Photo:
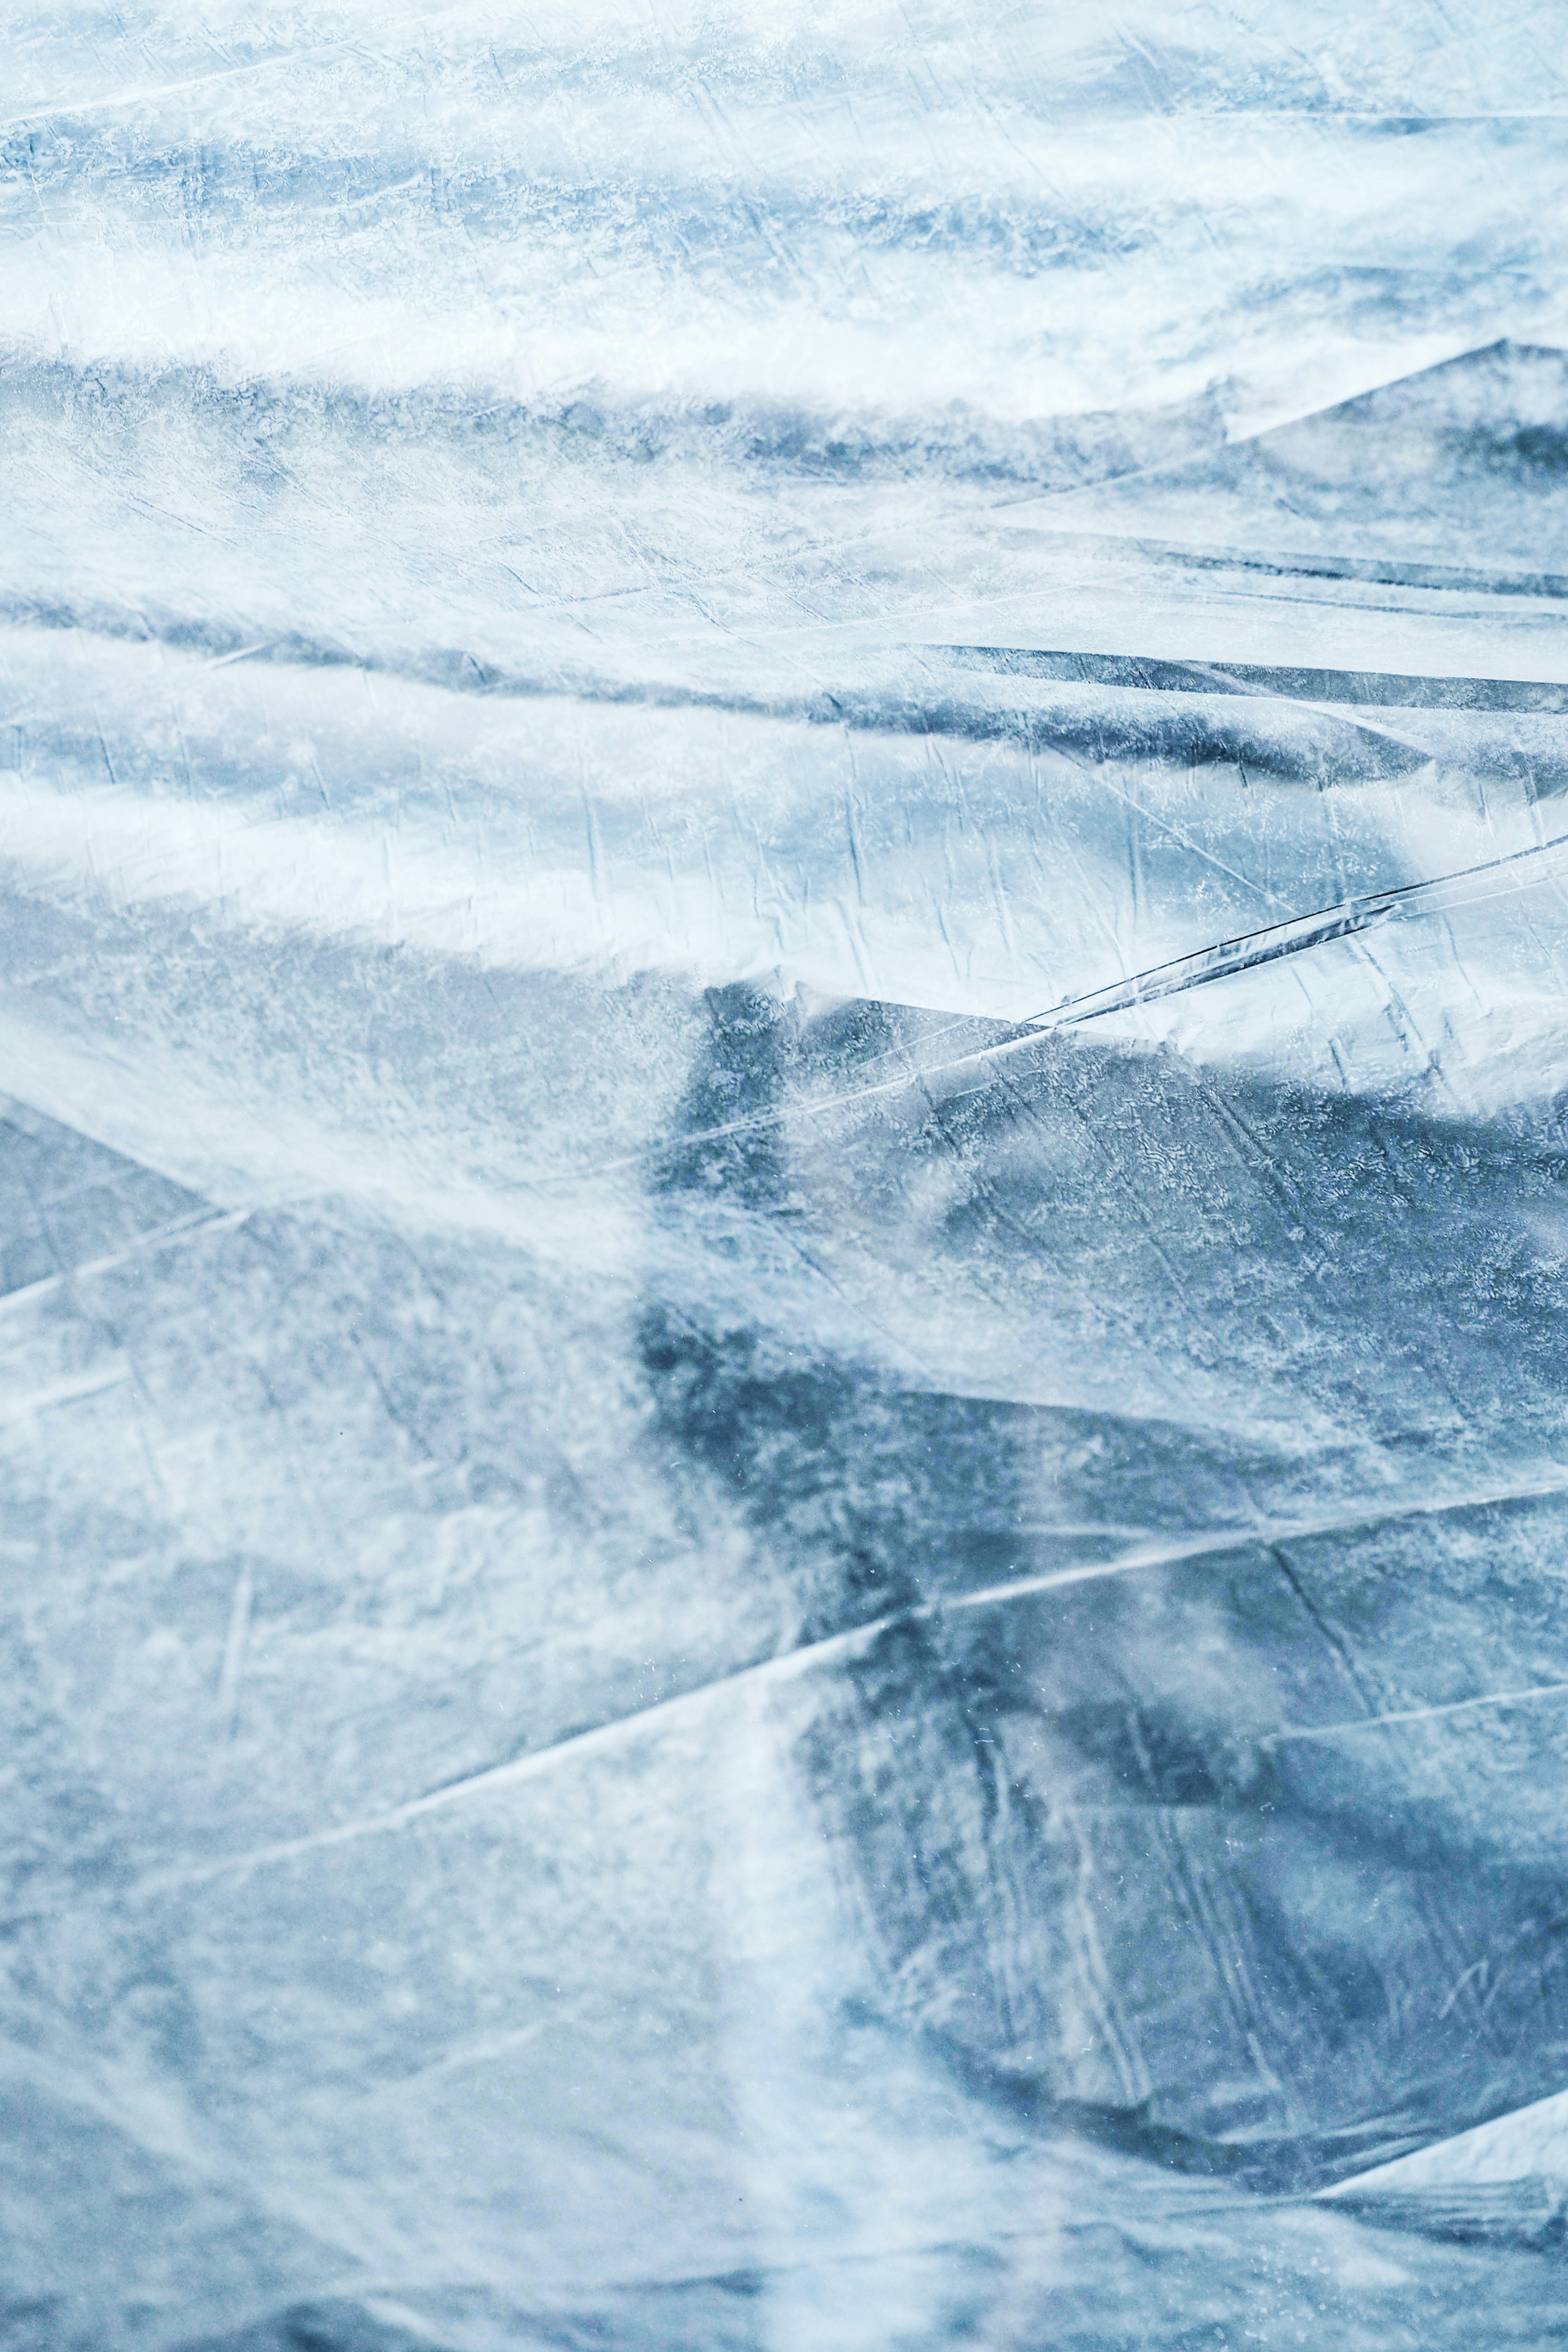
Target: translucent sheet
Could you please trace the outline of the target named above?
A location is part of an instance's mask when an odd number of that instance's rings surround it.
[[[5,1589],[0,2345],[261,2352],[797,2352],[1544,2345],[1568,2330],[1568,152],[1558,10],[409,7],[13,10],[0,377],[0,1559]]]

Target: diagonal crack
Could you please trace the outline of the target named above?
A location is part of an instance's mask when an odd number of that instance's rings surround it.
[[[447,1782],[382,1811],[206,1863],[156,1872],[113,1891],[114,1904],[197,1888],[401,1830],[424,1818],[548,1776],[563,1765],[609,1753],[727,1695],[800,1680],[824,1664],[849,1658],[896,1627],[937,1620],[1147,1569],[1233,1556],[1283,1541],[1296,1541],[1568,1494],[1568,1480],[1555,1465],[1550,1475],[1481,1494],[1461,1494],[1423,1503],[1367,1505],[1312,1522],[1267,1523],[1139,1543],[1114,1559],[1009,1579],[987,1587],[886,1613],[812,1643],[747,1664],[663,1700]],[[34,1919],[70,1906],[42,1906],[26,1915]],[[1367,1727],[1365,1718],[1349,1726],[1325,1727],[1323,1732]],[[1321,1735],[1287,1731],[1270,1736],[1274,1740]],[[1529,1699],[1536,1692],[1503,1696]]]
[[[534,1171],[520,1181],[531,1186],[563,1181],[580,1182],[586,1173],[605,1174],[715,1140],[763,1130],[890,1096],[937,1076],[985,1065],[1051,1032],[1145,1005],[1365,931],[1392,919],[1444,911],[1480,898],[1526,887],[1568,852],[1568,833],[1468,867],[1358,898],[1217,942],[1053,1006],[1011,1025],[991,1042],[947,1060],[907,1067],[896,1075],[833,1095],[798,1099],[784,1107],[654,1141],[644,1151],[584,1171],[577,1168]]]

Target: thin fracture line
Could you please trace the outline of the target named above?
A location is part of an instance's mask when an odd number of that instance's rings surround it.
[[[1294,918],[1154,967],[1127,981],[1067,1002],[1021,1025],[1026,1027],[1068,1025],[1163,997],[1359,931],[1415,904],[1433,901],[1440,892],[1543,857],[1568,846],[1568,833],[1450,874],[1394,887]]]
[[[795,1101],[786,1106],[651,1142],[641,1151],[584,1170],[577,1168],[538,1171],[518,1181],[528,1187],[607,1174],[700,1145],[776,1129],[790,1120],[815,1117],[886,1097],[921,1082],[995,1060],[1052,1032],[1140,1007],[1361,932],[1410,910],[1441,903],[1439,894],[1568,849],[1568,833],[1455,872],[1371,894],[1210,945],[1023,1019],[990,1043],[947,1061],[928,1064],[840,1094]],[[1528,887],[1522,877],[1500,887]]]
[[[1289,1741],[1321,1740],[1399,1725],[1443,1717],[1469,1710],[1529,1704],[1538,1700],[1568,1695],[1568,1682],[1559,1682],[1423,1707],[1401,1710],[1318,1727],[1289,1727],[1268,1736],[1258,1744],[1269,1748]]]
[[[270,651],[279,639],[262,641],[225,653],[203,663],[200,667],[208,670],[215,670],[242,662]]]
[[[263,57],[241,60],[175,81],[142,83],[52,106],[45,104],[0,120],[0,131],[36,123],[76,121],[128,107],[167,101],[227,80],[286,68],[331,54],[350,45],[345,40],[314,44],[301,50],[279,50]]]
[[[234,1229],[245,1223],[253,1213],[249,1208],[227,1211],[208,1206],[163,1225],[147,1230],[118,1251],[43,1277],[0,1297],[0,1316],[21,1309],[77,1282],[109,1272],[142,1255],[188,1235]]]
[[[1214,1558],[1415,1518],[1432,1517],[1568,1493],[1568,1478],[1559,1477],[1427,1503],[1364,1507],[1321,1521],[1267,1525],[1142,1545],[1114,1560],[1044,1572],[888,1613],[823,1639],[752,1664],[653,1705],[455,1780],[379,1813],[195,1866],[158,1872],[115,1892],[115,1902],[204,1885],[402,1829],[426,1815],[543,1777],[563,1763],[609,1752],[728,1692],[802,1679],[822,1664],[851,1657],[892,1630],[1149,1568]]]

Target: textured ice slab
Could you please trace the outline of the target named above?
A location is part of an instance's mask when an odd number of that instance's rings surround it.
[[[1568,381],[1561,27],[1551,11],[1121,10],[380,7],[14,11],[8,22],[0,390],[0,1699],[5,1710],[0,2339],[8,2349],[752,2352],[1261,2345],[1530,2347],[1561,2336],[1568,2021]]]

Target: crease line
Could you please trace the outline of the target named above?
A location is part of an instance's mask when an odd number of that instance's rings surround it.
[[[249,1208],[227,1211],[208,1206],[140,1234],[122,1248],[97,1259],[86,1261],[0,1296],[0,1317],[25,1307],[80,1280],[101,1275],[184,1236],[216,1230],[232,1230],[244,1223],[253,1213]]]
[[[1417,1722],[1489,1707],[1521,1705],[1568,1694],[1568,1680],[1421,1707],[1394,1711],[1319,1727],[1289,1727],[1265,1737],[1258,1745],[1270,1748],[1288,1741],[1324,1740],[1394,1725]]]
[[[684,1692],[430,1790],[384,1811],[192,1867],[153,1873],[114,1892],[116,1903],[203,1886],[379,1835],[391,1834],[426,1816],[544,1776],[564,1762],[604,1753],[727,1692],[801,1679],[831,1660],[847,1658],[891,1630],[1150,1568],[1226,1556],[1287,1540],[1299,1541],[1415,1518],[1432,1517],[1568,1494],[1568,1477],[1558,1477],[1427,1503],[1364,1507],[1327,1519],[1200,1533],[1136,1548],[1118,1559],[1006,1580],[971,1593],[949,1596],[882,1615],[810,1643],[748,1664]],[[26,1916],[45,1916],[61,1906]]]
[[[928,1064],[840,1094],[805,1099],[716,1126],[651,1141],[637,1153],[584,1168],[540,1171],[518,1179],[520,1186],[542,1186],[644,1166],[647,1160],[741,1134],[757,1133],[889,1096],[926,1081],[995,1060],[1052,1032],[1154,1003],[1366,930],[1393,918],[1439,905],[1438,894],[1528,863],[1542,863],[1549,872],[1553,856],[1568,848],[1567,833],[1466,868],[1360,897],[1204,947],[1014,1023],[994,1041],[947,1061]],[[1529,887],[1523,877],[1512,887]]]

